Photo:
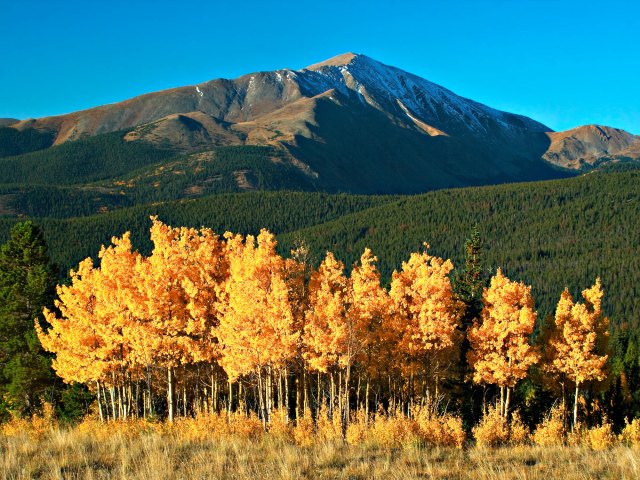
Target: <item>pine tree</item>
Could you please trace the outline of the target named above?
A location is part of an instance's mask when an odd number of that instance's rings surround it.
[[[464,269],[456,274],[454,281],[454,289],[459,298],[465,305],[465,312],[462,320],[464,328],[472,324],[473,320],[479,317],[482,310],[482,297],[483,289],[486,285],[486,280],[483,273],[483,244],[477,224],[472,229],[470,237],[466,240],[465,245],[466,260]]]
[[[49,359],[45,355],[36,335],[34,321],[41,321],[43,307],[51,306],[55,289],[55,273],[49,259],[47,244],[39,227],[30,222],[17,223],[12,229],[10,239],[0,249],[0,398],[1,410],[8,409],[20,414],[30,413],[37,405],[40,397],[45,395],[53,379]]]

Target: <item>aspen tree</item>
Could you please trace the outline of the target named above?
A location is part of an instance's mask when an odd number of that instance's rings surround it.
[[[461,337],[461,318],[464,311],[464,304],[457,299],[448,276],[453,269],[452,261],[428,255],[426,248],[423,253],[412,253],[408,262],[403,262],[401,271],[393,273],[390,292],[393,303],[394,328],[398,333],[398,350],[403,355],[402,361],[408,368],[410,376],[419,371],[426,371],[435,387],[437,397],[439,380],[450,365],[458,360]]]
[[[100,395],[100,382],[106,378],[110,367],[110,346],[107,340],[101,336],[97,327],[97,318],[95,313],[96,299],[94,280],[96,273],[91,259],[87,258],[80,263],[77,270],[70,271],[71,284],[57,287],[58,299],[54,302],[60,316],[45,308],[44,317],[49,326],[45,333],[38,323],[35,323],[36,333],[44,349],[55,354],[52,365],[57,374],[67,383],[84,383],[95,386]],[[102,414],[102,404],[99,396],[100,413]]]
[[[281,369],[296,355],[299,333],[294,328],[294,319],[290,301],[290,292],[285,280],[285,262],[275,251],[276,243],[275,236],[263,229],[258,237],[248,236],[244,242],[242,236],[227,234],[227,253],[229,261],[229,278],[219,292],[218,308],[220,312],[220,324],[217,331],[222,346],[220,364],[231,380],[253,373],[257,375],[260,410],[264,423],[269,421],[268,407],[271,402],[270,382],[273,369]]]
[[[581,293],[586,303],[575,303],[567,288],[563,291],[557,306],[555,317],[555,330],[551,336],[550,343],[551,351],[550,356],[552,360],[544,367],[547,372],[558,374],[564,374],[575,386],[573,414],[573,426],[577,425],[578,403],[580,388],[585,382],[604,379],[606,375],[606,364],[609,356],[604,353],[609,334],[608,329],[608,319],[602,315],[601,304],[604,293],[601,287],[600,278],[597,278],[595,284]]]
[[[133,316],[128,307],[130,297],[134,288],[132,275],[138,256],[137,251],[133,253],[129,231],[120,238],[113,237],[110,247],[102,247],[99,254],[100,262],[100,267],[96,272],[94,283],[97,299],[95,312],[99,320],[97,324],[102,329],[101,334],[111,346],[112,351],[110,356],[114,364],[112,374],[114,379],[112,389],[116,387],[120,414],[125,419],[129,416],[131,407],[130,386],[132,379],[137,379],[141,372],[137,361],[132,351],[130,328],[134,321]]]
[[[329,251],[318,269],[312,273],[309,283],[309,304],[305,316],[305,328],[303,336],[303,357],[312,371],[324,373],[333,376],[336,370],[353,362],[355,355],[355,346],[348,335],[355,330],[355,326],[349,324],[351,319],[347,316],[348,302],[348,281],[344,273],[344,265],[332,255]],[[334,389],[330,390],[330,409],[333,409],[334,397]]]
[[[380,274],[376,267],[377,258],[372,253],[371,249],[366,248],[361,256],[359,264],[355,265],[349,278],[348,299],[349,308],[347,314],[351,328],[348,337],[351,344],[351,349],[356,355],[355,359],[363,366],[369,379],[375,373],[389,371],[394,345],[393,331],[390,320],[391,301],[387,291],[380,285]],[[348,421],[349,398],[352,362],[346,365],[345,379],[344,422]],[[369,381],[367,381],[365,396],[368,398]]]
[[[194,268],[200,268],[193,255],[198,249],[201,239],[197,230],[185,228],[171,228],[154,217],[150,233],[154,247],[151,255],[146,258],[139,258],[135,266],[136,294],[129,305],[137,321],[131,328],[133,348],[142,363],[146,365],[156,365],[165,368],[167,373],[167,395],[168,417],[171,422],[174,417],[174,390],[175,384],[174,373],[176,367],[204,360],[210,357],[212,346],[202,341],[205,336],[208,340],[212,330],[205,320],[207,307],[196,303],[198,296],[198,289],[193,281]]]
[[[526,377],[530,366],[539,361],[539,354],[535,348],[529,344],[529,337],[534,329],[537,315],[533,309],[533,298],[531,294],[531,287],[510,280],[498,269],[496,275],[492,277],[489,288],[484,289],[483,296],[484,307],[481,316],[481,322],[476,321],[468,331],[468,337],[471,349],[466,356],[473,370],[473,382],[497,385],[500,389],[500,412],[505,418],[508,414],[511,390],[518,381]]]

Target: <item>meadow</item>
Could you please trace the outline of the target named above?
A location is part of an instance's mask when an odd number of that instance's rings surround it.
[[[405,480],[423,478],[446,479],[541,479],[562,478],[566,480],[594,478],[628,479],[637,478],[640,473],[640,448],[629,438],[617,438],[607,445],[588,444],[585,435],[568,443],[540,446],[531,440],[494,447],[479,445],[470,438],[461,447],[426,444],[414,436],[377,435],[369,434],[355,442],[344,440],[325,424],[325,430],[276,426],[265,434],[258,419],[236,417],[224,427],[212,431],[212,421],[225,426],[225,415],[211,419],[180,419],[174,424],[137,421],[101,423],[93,418],[74,426],[61,426],[41,418],[5,425],[0,440],[0,477],[8,479],[144,479],[148,480],[217,478],[222,479],[319,479],[362,479],[377,478]],[[397,432],[397,428],[384,428],[388,432]],[[375,422],[369,429],[376,431]]]

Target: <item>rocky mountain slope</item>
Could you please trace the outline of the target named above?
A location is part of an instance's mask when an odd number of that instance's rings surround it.
[[[583,169],[596,166],[604,162],[629,159],[640,159],[640,136],[632,135],[622,130],[604,126],[594,125],[586,125],[562,132],[552,132],[548,133],[551,143],[543,157],[546,161],[564,168],[573,169]]]
[[[122,130],[126,141],[142,142],[182,153],[204,152],[218,146],[248,145],[271,146],[282,151],[277,164],[298,170],[305,179],[299,188],[360,193],[415,193],[436,188],[552,178],[567,175],[566,171],[599,163],[601,158],[628,150],[635,156],[634,137],[621,131],[598,127],[610,140],[590,141],[581,129],[558,133],[530,118],[497,110],[457,95],[443,87],[365,56],[348,53],[297,71],[287,69],[246,75],[233,80],[219,79],[196,85],[147,94],[122,102],[60,116],[25,120],[11,124],[11,128],[21,131],[37,130],[51,132],[53,146],[88,137]]]

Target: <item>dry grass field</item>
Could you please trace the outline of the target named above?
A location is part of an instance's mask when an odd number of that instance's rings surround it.
[[[145,428],[141,422],[101,424],[90,420],[71,429],[50,425],[5,430],[0,439],[0,476],[5,479],[141,479],[149,480],[176,479],[368,479],[372,478],[408,480],[422,478],[447,479],[588,479],[592,478],[629,479],[640,477],[640,449],[619,443],[608,448],[595,450],[585,445],[540,447],[530,444],[492,448],[474,446],[469,442],[462,448],[435,446],[428,447],[415,442],[395,443],[368,437],[360,443],[350,444],[337,437],[312,435],[309,439],[281,431],[262,434],[259,421],[251,427],[222,435],[193,428],[193,421],[171,426],[162,423]]]

